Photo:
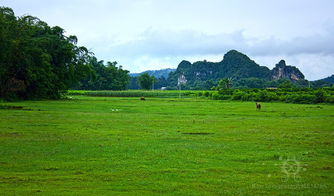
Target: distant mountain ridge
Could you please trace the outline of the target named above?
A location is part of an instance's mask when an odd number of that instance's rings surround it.
[[[268,81],[282,79],[287,79],[291,81],[295,81],[304,80],[304,76],[302,72],[297,68],[293,66],[287,65],[283,59],[271,70],[267,67],[258,65],[255,61],[251,60],[248,56],[239,52],[235,50],[231,50],[225,54],[223,60],[219,62],[209,62],[205,60],[196,62],[192,64],[188,61],[182,61],[178,66],[175,72],[171,72],[169,76],[168,80],[172,86],[177,85],[178,77],[183,77],[187,80],[187,85],[194,86],[200,82],[215,81],[224,78],[230,78],[235,81],[246,78],[255,78],[262,79]]]
[[[136,77],[144,73],[148,73],[148,74],[157,78],[159,78],[163,77],[167,79],[169,75],[169,73],[176,71],[176,69],[166,68],[168,69],[154,70],[150,70],[139,73],[130,73],[129,75],[132,77]]]
[[[331,75],[331,76],[318,80],[315,81],[320,81],[332,84],[334,84],[334,75]]]
[[[304,75],[297,67],[289,65],[288,66],[284,60],[278,62],[272,70],[265,66],[261,66],[244,54],[235,50],[230,50],[224,55],[223,59],[219,62],[199,61],[192,63],[188,61],[184,60],[180,62],[176,69],[151,70],[140,73],[133,73],[129,76],[135,77],[143,73],[146,73],[157,78],[165,77],[161,80],[158,80],[156,86],[167,86],[171,89],[177,88],[180,83],[187,89],[211,89],[211,87],[217,85],[220,80],[224,78],[231,80],[234,85],[238,86],[254,88],[259,88],[267,86],[278,86],[280,82],[288,80],[299,85],[308,85]],[[135,78],[132,78],[130,88],[134,89],[137,88]]]

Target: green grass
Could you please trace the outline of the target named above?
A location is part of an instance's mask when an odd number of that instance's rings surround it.
[[[31,101],[7,103],[1,103],[0,116],[0,195],[161,195],[317,195],[334,195],[334,171],[334,105],[307,105],[276,103],[262,103],[262,111],[256,111],[254,102],[229,102],[190,98],[179,99],[175,98],[149,98],[145,101],[141,101],[137,98],[123,98],[74,96],[74,100],[44,101]],[[284,167],[291,170],[286,174],[283,169]],[[24,106],[22,108],[7,106]]]
[[[151,90],[147,91],[143,90],[132,90],[116,91],[106,90],[102,91],[78,90],[69,90],[68,94],[69,96],[76,95],[99,96],[97,97],[142,97],[140,96],[148,97],[169,98],[183,97],[187,97],[196,96],[198,91],[184,90],[180,91],[174,90]]]

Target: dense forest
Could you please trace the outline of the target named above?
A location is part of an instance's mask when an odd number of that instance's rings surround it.
[[[93,70],[91,74],[87,77],[80,81],[73,89],[84,90],[123,90],[127,89],[129,82],[130,77],[128,76],[129,71],[125,70],[122,69],[122,66],[117,67],[117,62],[107,62],[106,66],[103,61],[98,61],[96,57],[90,57],[89,60],[89,64]]]
[[[47,98],[56,99],[61,97],[62,93],[71,88],[75,87],[83,89],[99,89],[122,90],[127,88],[129,80],[128,71],[122,69],[122,67],[116,67],[116,63],[108,62],[105,66],[102,61],[98,61],[88,49],[82,46],[77,46],[78,38],[72,35],[68,36],[65,35],[65,30],[57,26],[51,27],[46,23],[35,17],[27,15],[20,17],[16,17],[13,10],[7,7],[0,7],[0,97],[8,100],[13,99],[24,99]]]

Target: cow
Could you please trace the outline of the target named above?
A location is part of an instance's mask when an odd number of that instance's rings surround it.
[[[256,109],[259,110],[261,109],[261,104],[256,102]]]
[[[140,100],[145,101],[145,97],[143,95],[140,99]]]

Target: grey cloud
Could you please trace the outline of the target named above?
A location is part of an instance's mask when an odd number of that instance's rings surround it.
[[[188,59],[192,61],[207,59],[213,61],[219,61],[228,50],[235,49],[245,53],[262,65],[273,66],[282,58],[286,59],[288,63],[304,68],[306,75],[309,70],[309,78],[333,73],[334,65],[334,23],[333,0],[306,1],[302,0],[283,0],[277,1],[255,0],[250,1],[238,0],[229,1],[215,0],[171,0],[167,1],[163,0],[62,0],[55,1],[31,0],[2,0],[2,5],[12,7],[17,15],[30,14],[37,17],[51,25],[57,25],[62,27],[70,34],[78,35],[79,44],[91,49],[99,59],[110,60],[115,60],[131,71],[143,71],[147,69],[173,67],[182,59]],[[257,59],[269,59],[262,62]],[[318,76],[312,76],[316,71]]]
[[[229,49],[234,48],[238,45],[238,47],[242,46],[245,42],[242,32],[237,32],[230,34],[222,34],[210,35],[193,31],[186,30],[182,31],[175,32],[169,31],[157,31],[150,29],[138,36],[138,39],[119,45],[112,46],[110,50],[112,53],[124,56],[151,56],[155,57],[178,56],[200,55],[215,54],[221,53]]]
[[[274,37],[262,40],[255,38],[250,38],[245,36],[243,31],[238,31],[231,33],[224,33],[211,35],[187,30],[175,32],[169,31],[160,31],[149,29],[137,37],[139,38],[119,45],[110,46],[110,51],[114,54],[125,56],[148,56],[157,57],[178,56],[201,55],[213,55],[222,54],[231,49],[236,49],[250,55],[259,56],[286,55],[309,54],[317,54],[334,55],[334,33],[333,29],[327,29],[326,33],[300,37],[296,37],[289,40],[281,40]]]

